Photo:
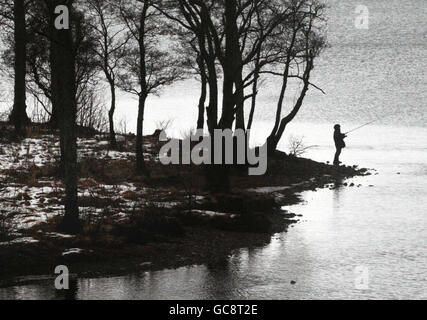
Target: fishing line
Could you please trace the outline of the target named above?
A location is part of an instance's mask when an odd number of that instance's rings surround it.
[[[376,122],[391,116],[396,114],[400,112],[399,110],[398,112],[392,113],[385,116],[381,118],[379,118],[364,124],[345,133],[346,135],[360,129],[369,125]]]

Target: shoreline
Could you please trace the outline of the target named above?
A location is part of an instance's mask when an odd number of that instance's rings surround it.
[[[291,224],[298,222],[298,217],[286,211],[286,206],[301,202],[297,194],[305,191],[345,184],[344,179],[371,174],[368,170],[342,166],[336,167],[302,158],[287,157],[285,166],[285,155],[280,153],[269,165],[282,168],[272,176],[250,177],[234,174],[231,180],[233,189],[232,194],[213,194],[193,191],[199,190],[197,184],[190,193],[190,207],[187,202],[188,195],[179,186],[179,180],[167,170],[178,171],[184,175],[188,174],[186,168],[158,168],[152,163],[155,175],[159,169],[166,177],[156,177],[152,182],[159,191],[151,193],[146,184],[137,185],[135,176],[133,188],[123,191],[119,197],[134,204],[140,190],[156,206],[144,208],[143,224],[148,222],[145,211],[153,210],[156,216],[165,216],[159,220],[150,221],[150,231],[133,221],[140,221],[141,216],[129,211],[130,218],[126,221],[123,212],[123,204],[99,202],[96,207],[111,206],[112,210],[116,208],[119,215],[107,218],[100,223],[98,233],[88,232],[80,236],[66,236],[55,232],[55,217],[49,218],[21,232],[21,236],[35,241],[0,245],[0,287],[9,287],[35,281],[25,276],[47,275],[55,277],[54,270],[57,265],[67,265],[70,273],[82,278],[117,276],[137,272],[162,270],[209,263],[218,263],[228,257],[236,250],[244,248],[257,248],[267,245],[274,234],[286,231]],[[88,201],[92,207],[96,201],[109,197],[107,190],[89,199],[82,198],[82,202]],[[85,179],[96,179],[98,183],[106,183],[103,173],[96,172],[97,178],[90,175]],[[59,201],[47,197],[43,204],[57,205]],[[119,169],[123,169],[122,159],[113,161]],[[152,146],[155,142],[154,137],[145,137]],[[192,180],[200,180],[198,176],[194,179],[194,172],[190,172]],[[103,140],[98,140],[92,146],[99,146]],[[120,177],[128,184],[129,176]],[[45,180],[48,174],[36,181]],[[20,177],[22,184],[28,182]],[[0,174],[5,175],[5,170],[0,170]],[[26,200],[32,203],[34,199]]]

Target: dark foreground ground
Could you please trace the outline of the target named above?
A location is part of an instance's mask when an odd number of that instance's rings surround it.
[[[289,157],[281,152],[269,158],[268,171],[264,176],[247,176],[247,170],[235,169],[231,170],[231,184],[233,192],[224,194],[219,193],[213,194],[206,191],[203,168],[191,166],[162,166],[157,157],[161,144],[156,136],[145,136],[144,148],[145,156],[152,178],[136,174],[134,168],[134,136],[122,136],[118,150],[110,150],[105,135],[81,129],[79,140],[79,204],[84,226],[83,234],[76,236],[67,235],[56,232],[62,213],[62,200],[63,188],[58,168],[59,146],[57,136],[42,126],[33,127],[27,139],[17,142],[11,141],[11,128],[0,123],[0,287],[14,284],[17,276],[40,275],[53,275],[56,265],[67,265],[71,273],[84,277],[91,277],[123,274],[143,270],[156,270],[205,263],[215,263],[232,254],[233,250],[246,247],[258,247],[267,244],[274,233],[284,231],[292,224],[298,221],[298,217],[286,211],[285,206],[298,203],[298,192],[326,187],[333,188],[345,184],[345,179],[358,175],[369,175],[368,170],[344,166],[336,167],[302,158]]]

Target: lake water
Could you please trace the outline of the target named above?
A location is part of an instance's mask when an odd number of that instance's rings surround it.
[[[427,7],[424,0],[363,0],[369,11],[369,30],[355,29],[355,8],[361,2],[329,0],[329,38],[331,45],[317,65],[313,81],[325,90],[327,95],[311,90],[297,121],[289,126],[280,146],[286,151],[289,135],[304,136],[305,144],[314,146],[305,156],[324,162],[333,160],[332,125],[341,122],[344,131],[380,117],[377,123],[355,132],[348,139],[348,148],[343,151],[342,160],[345,164],[354,164],[378,170],[379,174],[350,180],[361,187],[346,187],[302,193],[305,203],[284,209],[304,215],[288,232],[275,235],[270,244],[262,248],[237,250],[230,258],[211,265],[205,265],[130,275],[123,277],[78,280],[75,297],[79,299],[322,299],[386,299],[427,299],[427,196],[427,137],[426,133],[427,107],[426,74],[427,58]],[[146,133],[153,132],[157,121],[174,118],[173,126],[169,130],[170,135],[178,135],[195,126],[196,118],[197,82],[184,82],[166,90],[161,98],[152,98],[147,108]],[[264,93],[260,96],[253,133],[253,144],[262,142],[268,134],[274,115],[274,106],[278,88],[274,81],[266,81]],[[62,298],[54,291],[52,281],[42,281],[29,285],[0,289],[0,299],[46,298]],[[117,118],[126,117],[130,131],[136,114],[136,102],[122,96]],[[365,288],[360,287],[361,275],[358,271],[363,272]],[[288,105],[294,99],[291,94],[287,99]]]
[[[427,76],[427,3],[423,0],[367,0],[363,1],[349,0],[327,0],[328,8],[328,39],[330,46],[315,64],[312,82],[326,91],[325,95],[313,88],[310,89],[302,109],[296,119],[301,122],[336,123],[348,124],[368,122],[379,117],[383,118],[380,124],[388,124],[424,126],[427,118]],[[199,85],[196,81],[184,81],[164,90],[161,96],[150,98],[146,110],[145,133],[153,133],[158,121],[172,119],[173,123],[168,132],[172,135],[179,135],[196,126]],[[277,79],[266,79],[259,95],[253,129],[258,137],[266,137],[270,131],[275,114],[275,110],[281,82]],[[134,130],[137,111],[137,101],[123,96],[119,102],[117,119],[127,119],[127,130]],[[364,4],[369,11],[369,29],[356,29],[355,22],[357,15],[355,11],[359,4]],[[289,90],[284,108],[288,110],[295,98],[295,91]]]

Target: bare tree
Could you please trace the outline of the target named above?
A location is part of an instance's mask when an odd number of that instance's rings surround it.
[[[208,94],[208,76],[206,63],[200,51],[200,46],[199,46],[196,38],[190,33],[184,29],[172,23],[169,29],[172,34],[178,37],[180,45],[182,46],[182,52],[183,56],[187,57],[187,61],[183,63],[183,69],[186,68],[189,74],[194,74],[200,82],[200,93],[198,103],[197,105],[198,113],[196,128],[203,130],[205,123],[205,106]]]
[[[103,132],[107,131],[109,127],[109,123],[107,115],[107,109],[101,96],[99,92],[101,90],[97,90],[96,86],[87,88],[79,98],[77,113],[77,124],[81,127],[99,131]]]
[[[198,40],[198,52],[206,65],[210,96],[210,101],[207,116],[208,127],[211,135],[215,129],[231,129],[235,121],[237,129],[245,129],[244,114],[244,104],[247,99],[253,97],[255,93],[245,94],[245,89],[254,84],[258,79],[260,66],[251,68],[256,57],[261,58],[258,54],[267,38],[274,32],[287,12],[286,6],[278,5],[280,1],[266,0],[241,1],[233,0],[222,1],[178,0],[164,0],[158,7],[163,14],[187,30],[193,33],[194,38]],[[207,180],[213,180],[210,187],[223,191],[228,189],[227,166],[212,166],[212,170]],[[218,122],[218,78],[217,64],[221,67],[222,75],[222,109],[221,116]],[[262,16],[264,24],[256,29],[253,22],[261,17],[260,12],[264,12]]]
[[[326,43],[323,33],[324,5],[316,0],[296,0],[291,3],[292,14],[281,26],[282,31],[288,31],[286,39],[282,38],[283,42],[279,44],[284,51],[284,59],[280,59],[274,65],[275,69],[260,72],[282,77],[282,84],[276,110],[276,119],[272,131],[267,140],[268,149],[270,154],[274,153],[287,125],[295,118],[302,106],[305,97],[311,85],[319,89],[310,82],[310,76],[314,66],[314,61],[319,55],[326,45]],[[282,118],[282,112],[285,96],[290,79],[295,79],[301,81],[302,85],[298,98],[291,110],[286,116]],[[283,68],[283,72],[279,73],[275,71],[281,64]],[[297,71],[291,72],[292,69]]]
[[[114,126],[114,115],[116,107],[116,77],[117,69],[126,52],[126,46],[131,36],[125,25],[118,18],[118,11],[115,5],[116,1],[104,0],[89,0],[87,3],[89,9],[91,20],[91,26],[96,33],[97,37],[97,44],[93,49],[97,59],[99,67],[101,68],[110,87],[111,99],[110,109],[108,114],[109,118],[109,124],[110,144],[112,148],[117,148]]]
[[[29,119],[26,110],[26,47],[27,43],[26,20],[26,5],[25,0],[3,0],[0,4],[2,7],[2,14],[3,18],[13,20],[13,36],[14,86],[14,103],[9,117],[9,121],[14,124],[15,130],[17,135],[24,135],[25,131],[23,127],[29,123]]]
[[[53,51],[51,47],[51,31],[48,13],[45,8],[43,2],[39,0],[29,2],[27,13],[29,17],[27,31],[28,38],[27,47],[27,57],[26,61],[27,67],[27,91],[32,94],[50,117],[49,123],[54,128],[59,128],[60,109],[53,103],[51,73],[52,57]],[[76,98],[78,110],[85,109],[84,105],[86,98],[98,83],[98,79],[97,75],[99,71],[98,65],[93,53],[93,48],[95,44],[95,36],[93,31],[89,26],[89,18],[84,15],[83,11],[74,10],[72,18],[73,22],[72,34],[75,50],[75,58],[76,62],[75,71],[75,82],[77,90]]]
[[[209,100],[207,110],[207,123],[209,132],[212,133],[217,128],[218,106],[218,96],[219,92],[218,85],[218,78],[217,61],[215,47],[213,40],[210,34],[207,21],[209,16],[201,12],[196,1],[178,0],[165,0],[154,3],[155,7],[166,17],[175,24],[176,33],[182,34],[181,39],[184,43],[184,46],[190,46],[192,51],[197,63],[198,72],[200,73],[201,85],[201,93],[199,101],[199,112],[198,127],[200,127],[202,110],[201,103],[205,101],[207,92],[205,80],[209,89]],[[213,6],[214,2],[210,1],[208,5],[210,14],[218,13]]]
[[[118,76],[119,80],[119,88],[138,97],[138,110],[136,144],[136,155],[137,161],[136,166],[138,171],[148,173],[146,169],[143,153],[143,126],[145,110],[147,98],[150,94],[157,94],[162,87],[169,85],[183,77],[180,58],[170,53],[171,49],[167,48],[162,49],[160,43],[161,25],[160,14],[154,9],[152,1],[146,0],[140,0],[136,1],[120,1],[120,14],[122,19],[132,36],[131,42],[131,47],[127,50],[125,58],[122,64],[123,68]]]
[[[65,213],[60,228],[65,231],[71,233],[78,233],[81,229],[81,223],[79,217],[79,213],[77,191],[78,171],[77,166],[77,144],[76,123],[77,105],[76,96],[77,92],[76,83],[76,50],[75,43],[72,31],[72,27],[68,29],[55,29],[54,22],[56,18],[55,9],[59,4],[67,7],[70,15],[70,24],[73,24],[73,1],[61,0],[44,1],[49,18],[49,32],[51,47],[51,82],[52,102],[59,111],[60,116],[59,119],[61,154],[61,162],[63,170],[63,176],[65,188],[65,197],[64,201]]]

